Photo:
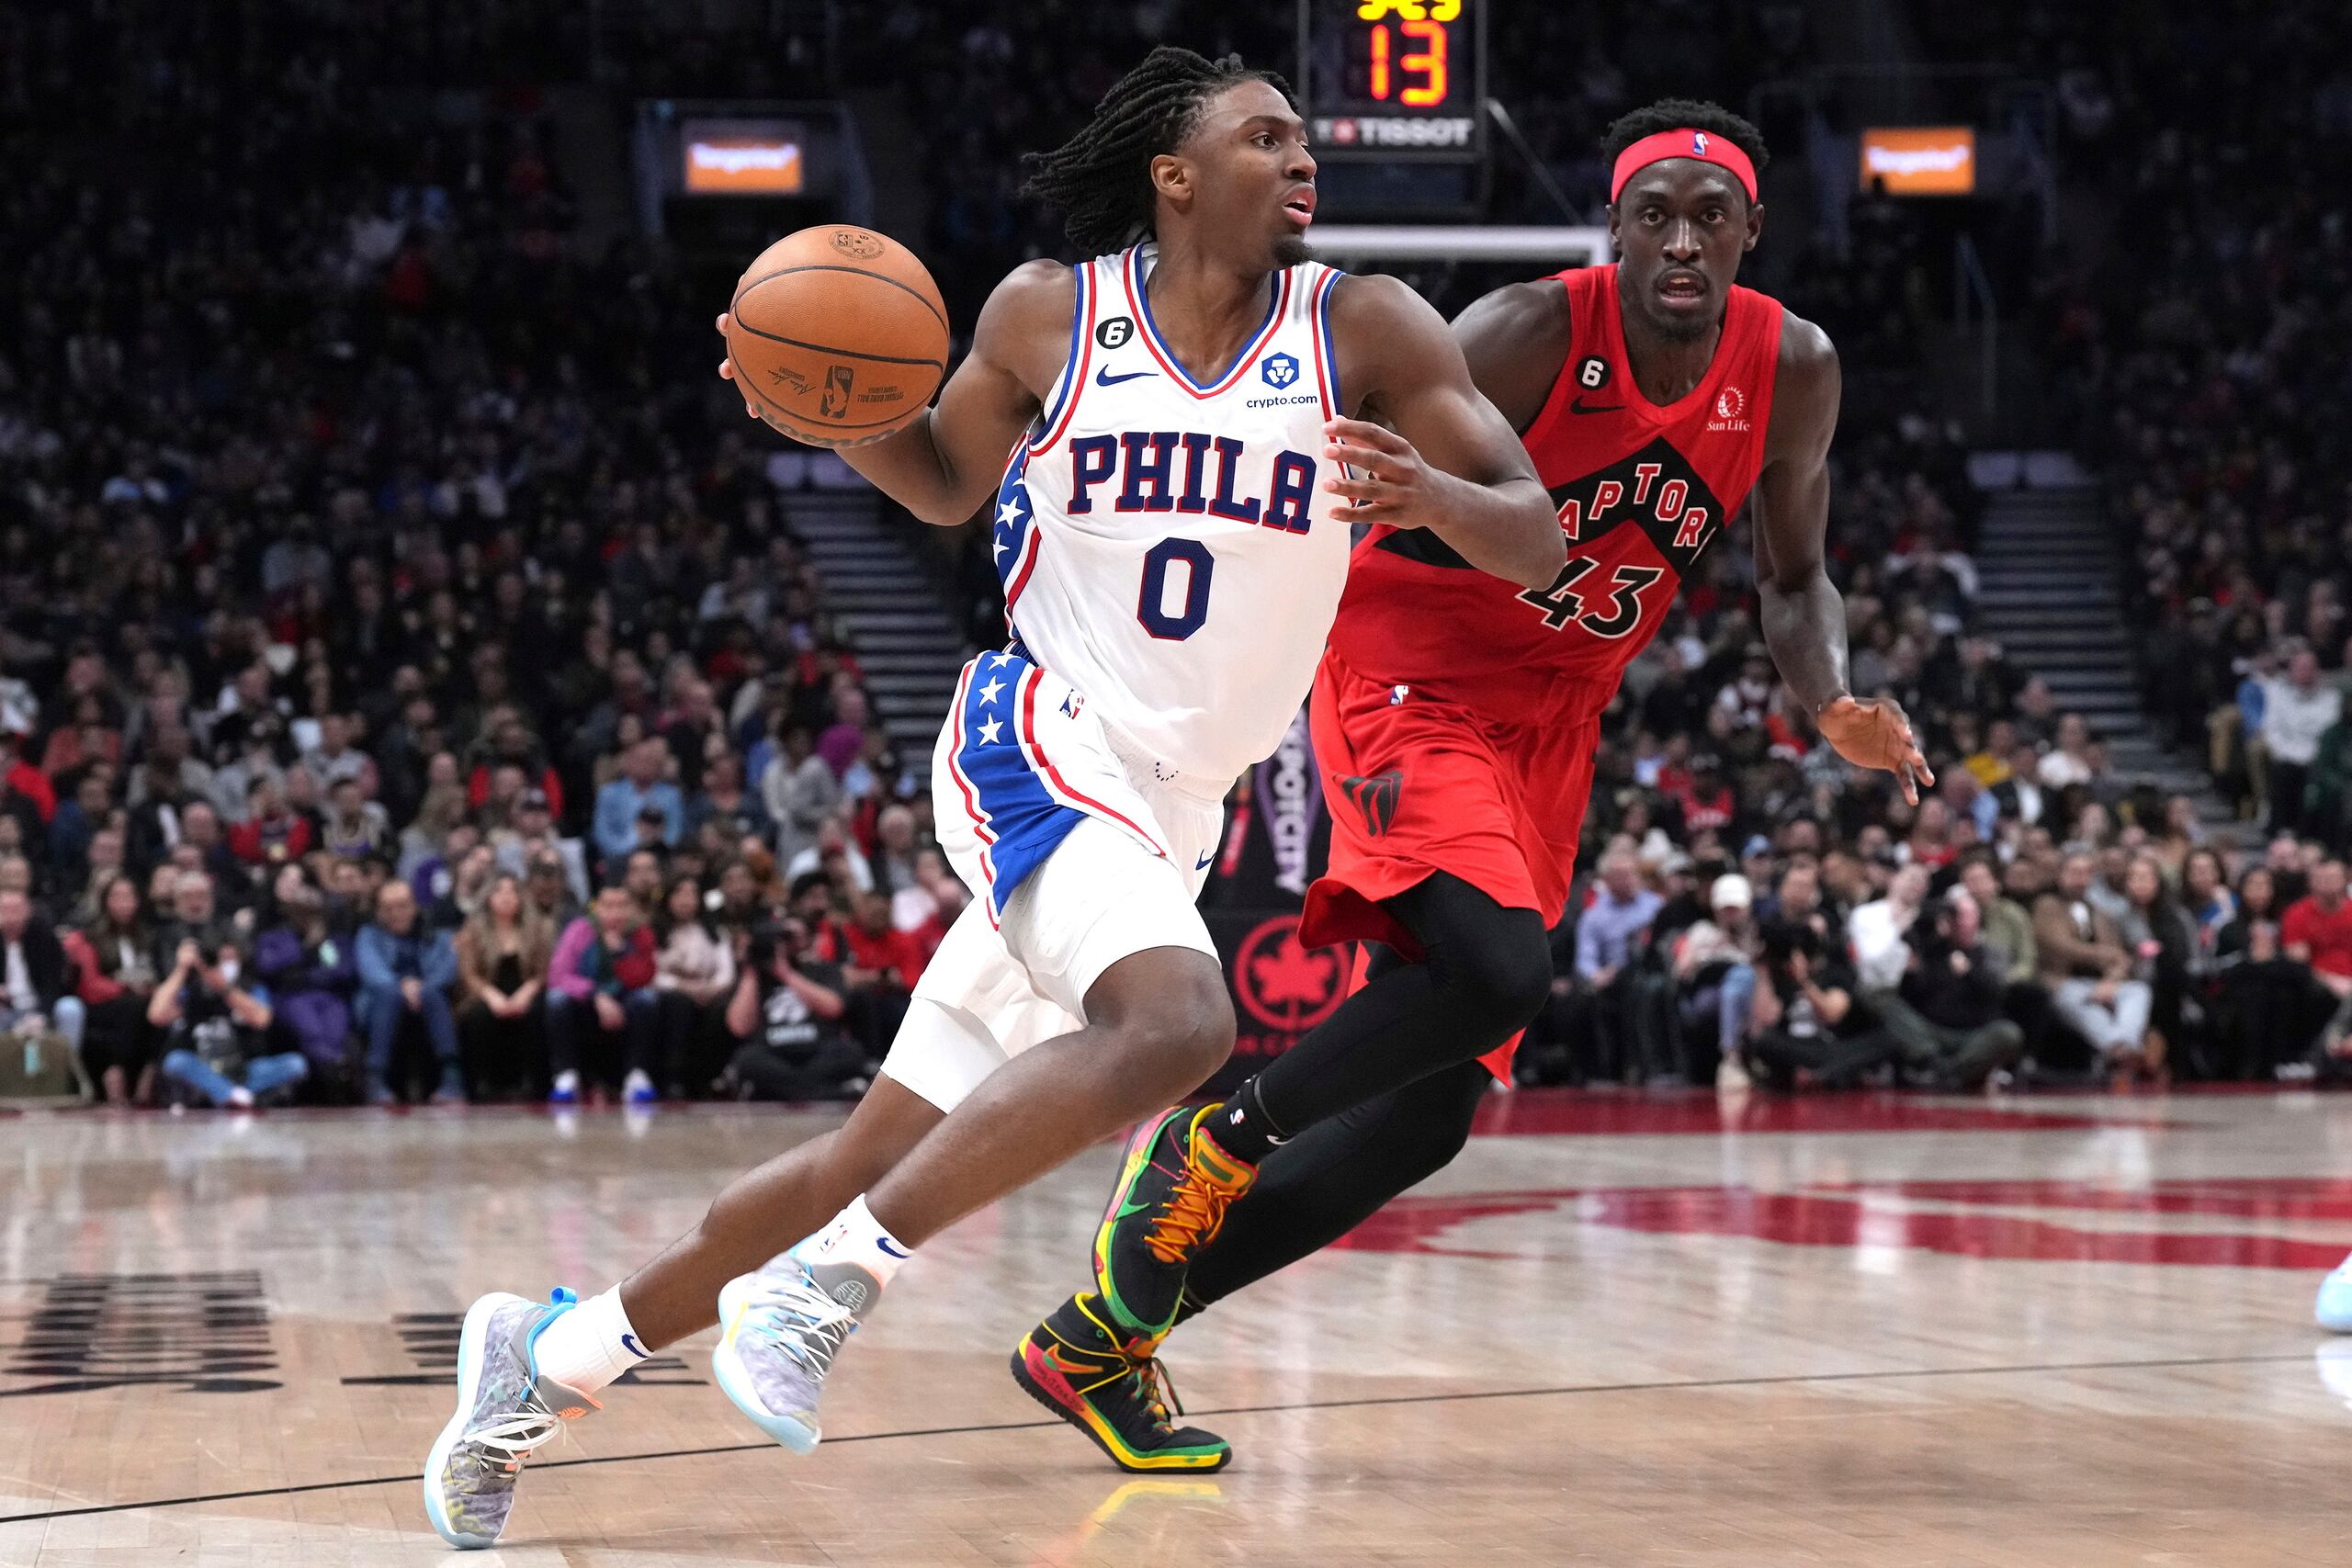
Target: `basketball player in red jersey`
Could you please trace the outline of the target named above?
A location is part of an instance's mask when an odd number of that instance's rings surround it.
[[[1311,701],[1311,724],[1334,822],[1329,874],[1309,891],[1300,935],[1312,946],[1355,939],[1376,944],[1367,983],[1318,1028],[1217,1107],[1170,1111],[1139,1131],[1095,1247],[1095,1286],[1060,1307],[1023,1345],[1066,1355],[1114,1346],[1143,1366],[1174,1322],[1337,1238],[1459,1152],[1479,1098],[1550,991],[1549,927],[1564,916],[1601,724],[1627,664],[1655,634],[1679,586],[1744,503],[1750,503],[1764,636],[1783,680],[1841,756],[1895,774],[1906,799],[1933,780],[1898,705],[1849,693],[1842,601],[1823,570],[1831,441],[1840,389],[1837,355],[1822,331],[1733,280],[1762,227],[1755,175],[1768,155],[1756,128],[1713,105],[1669,99],[1620,119],[1605,139],[1613,165],[1610,229],[1620,260],[1504,288],[1475,303],[1453,326],[1476,385],[1519,432],[1557,510],[1569,558],[1552,584],[1524,591],[1479,571],[1427,530],[1377,525],[1360,545]],[[1144,1205],[1203,1140],[1256,1178],[1215,1232],[1185,1234]],[[1068,1400],[1051,1402],[1126,1469],[1177,1468],[1116,1450]]]

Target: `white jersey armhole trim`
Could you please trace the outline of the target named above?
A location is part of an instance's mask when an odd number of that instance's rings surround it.
[[[1053,399],[1038,421],[1038,435],[1027,445],[1030,453],[1041,452],[1054,444],[1067,428],[1080,398],[1086,373],[1091,361],[1097,264],[1091,261],[1072,268],[1076,287],[1069,341],[1065,365]]]
[[[1336,349],[1329,328],[1329,314],[1330,299],[1338,280],[1345,275],[1336,268],[1325,267],[1313,290],[1311,331],[1323,411],[1326,419],[1346,417],[1346,404],[1342,400],[1336,360]]]

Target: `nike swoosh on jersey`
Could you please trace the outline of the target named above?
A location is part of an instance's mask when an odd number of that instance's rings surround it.
[[[1600,405],[1587,406],[1580,397],[1572,400],[1571,412],[1578,414],[1589,414],[1620,411],[1626,405]]]
[[[1107,387],[1129,380],[1157,375],[1154,369],[1113,376],[1104,366],[1099,369],[1095,379],[1098,386]]]
[[[1195,870],[1207,869],[1215,858],[1215,851],[1204,854],[1196,863]]]

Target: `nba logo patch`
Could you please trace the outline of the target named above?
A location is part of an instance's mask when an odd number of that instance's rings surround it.
[[[1707,151],[1708,141],[1706,135],[1702,132],[1693,131],[1693,154],[1703,156]]]
[[[1291,355],[1279,353],[1269,355],[1261,360],[1260,367],[1262,379],[1270,386],[1278,389],[1285,388],[1295,382],[1298,374],[1298,362]]]

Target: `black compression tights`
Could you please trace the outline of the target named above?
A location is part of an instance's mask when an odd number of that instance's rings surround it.
[[[1448,1164],[1465,1142],[1476,1107],[1493,1081],[1484,1066],[1474,1060],[1442,1069],[1420,1081],[1325,1120],[1269,1155],[1250,1190],[1228,1210],[1222,1231],[1191,1265],[1186,1292],[1186,1315],[1320,1249],[1344,1235],[1388,1201]]]
[[[1421,962],[1384,964],[1368,985],[1250,1081],[1251,1098],[1278,1134],[1295,1138],[1316,1123],[1495,1048],[1533,1019],[1549,998],[1553,966],[1544,920],[1531,910],[1505,908],[1467,882],[1440,871],[1384,905],[1424,949]],[[1242,1158],[1253,1156],[1219,1134],[1221,1142]]]
[[[1551,962],[1544,921],[1530,910],[1506,908],[1464,881],[1439,872],[1385,906],[1422,945],[1426,957],[1414,964],[1381,949],[1367,986],[1255,1078],[1256,1102],[1290,1140],[1263,1156],[1253,1189],[1230,1209],[1220,1235],[1192,1266],[1188,1295],[1202,1303],[1217,1299],[1335,1240],[1394,1197],[1443,1166],[1459,1151],[1489,1076],[1476,1060],[1532,1021],[1550,995]]]

